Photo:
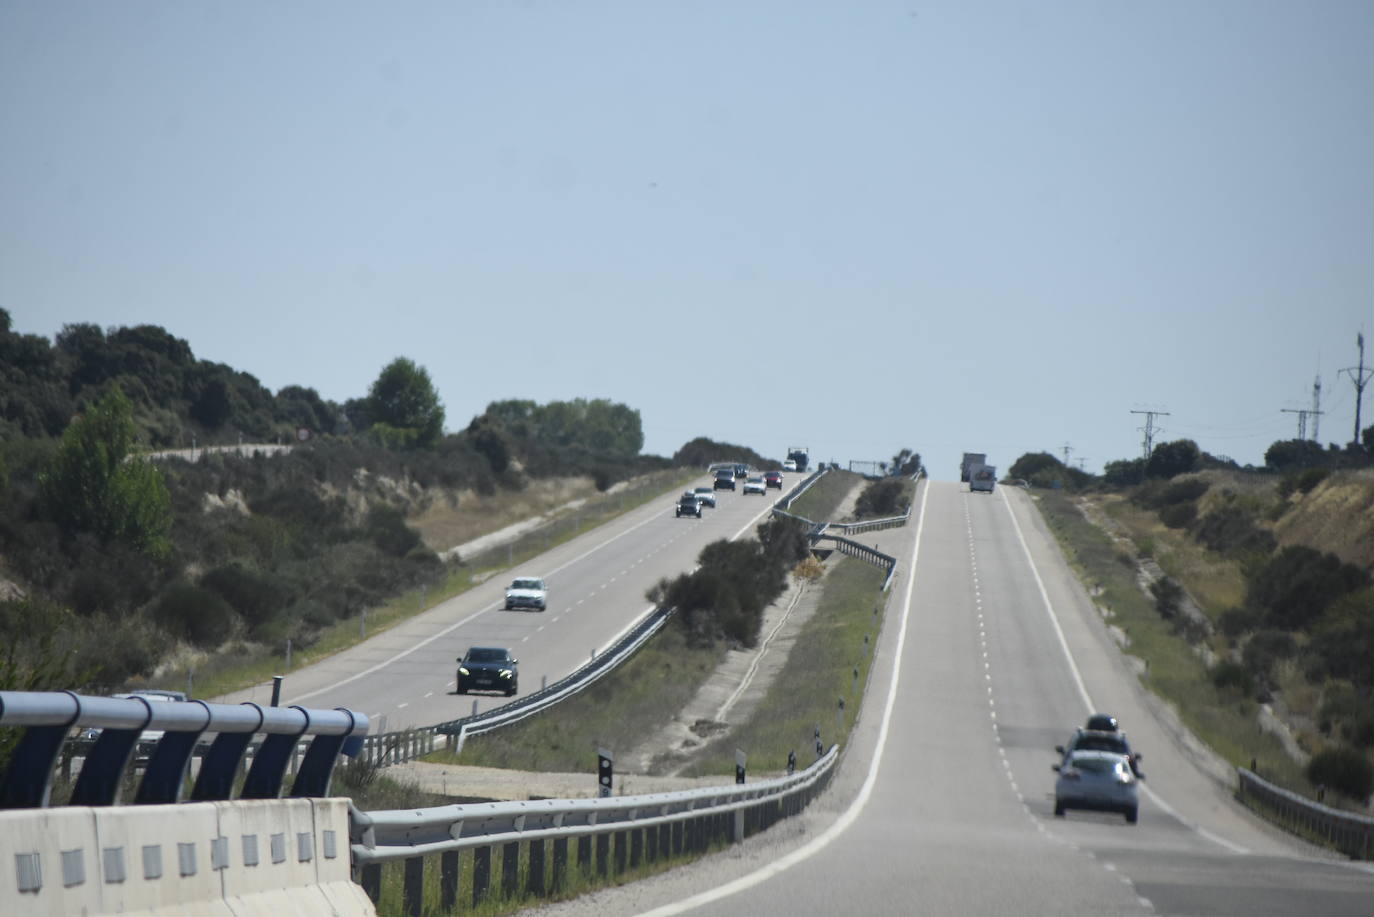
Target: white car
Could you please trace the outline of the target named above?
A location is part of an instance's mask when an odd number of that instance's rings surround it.
[[[541,611],[547,610],[547,587],[543,578],[531,577],[516,577],[506,591],[504,607],[506,611],[516,608],[531,608]]]
[[[783,463],[783,471],[795,472],[797,470],[796,461],[789,459]]]
[[[696,487],[693,492],[698,502],[705,506],[716,508],[717,504],[714,488],[710,487]]]
[[[744,495],[755,494],[762,495],[766,495],[766,484],[764,478],[760,476],[754,476],[746,479],[743,488]]]

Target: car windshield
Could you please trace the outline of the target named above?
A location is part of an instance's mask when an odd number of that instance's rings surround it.
[[[536,578],[518,578],[512,582],[512,588],[516,589],[535,590],[542,590],[544,587],[543,581]]]
[[[503,649],[493,648],[473,648],[468,651],[467,661],[474,662],[503,662],[507,660],[507,651]]]
[[[702,494],[710,495],[712,490],[708,487],[700,487],[695,489],[695,493]]]

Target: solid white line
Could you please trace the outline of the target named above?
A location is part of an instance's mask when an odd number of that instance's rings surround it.
[[[1057,616],[1032,556],[1027,542],[1008,499],[1002,498],[1036,583],[1045,609],[1050,619],[1086,711],[1092,713],[1095,709],[1060,625]],[[1217,835],[1188,819],[1167,803],[1146,784],[1142,782],[1139,786],[1158,807],[1205,838],[1238,854],[1249,854],[1248,849]]]
[[[827,829],[805,845],[757,870],[709,891],[646,912],[640,917],[664,917],[681,913],[759,885],[789,868],[810,858],[833,842],[856,820],[873,791],[888,735],[895,705],[901,669],[901,660],[908,627],[917,562],[923,533],[925,509],[929,491],[928,481],[922,499],[921,513],[911,558],[900,626],[897,635],[891,679],[876,743],[865,780],[853,802]]]

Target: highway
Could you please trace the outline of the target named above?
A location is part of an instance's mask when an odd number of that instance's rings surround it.
[[[738,847],[666,875],[540,910],[553,915],[616,914],[796,915],[800,913],[1141,915],[1352,915],[1374,914],[1374,871],[1297,842],[1247,813],[1228,797],[1225,767],[1198,748],[1139,684],[1090,600],[1064,562],[1025,492],[1011,487],[972,495],[963,484],[937,482],[924,486],[905,544],[863,714],[834,786],[811,810]],[[1145,787],[1137,826],[1118,815],[1070,811],[1065,819],[1053,816],[1054,748],[1095,709],[1114,713],[1144,759]],[[884,532],[884,550],[896,547],[895,532]]]
[[[712,541],[751,535],[780,495],[804,479],[803,475],[787,474],[782,492],[771,488],[764,497],[725,490],[717,491],[717,509],[706,508],[702,519],[674,516],[677,491],[670,492],[608,523],[548,551],[530,563],[492,579],[354,647],[323,660],[285,673],[281,703],[320,707],[346,707],[367,713],[377,731],[432,725],[471,713],[475,702],[482,711],[508,701],[505,696],[481,694],[454,695],[456,660],[471,645],[510,647],[519,661],[520,693],[529,693],[570,673],[611,643],[651,608],[645,595],[658,580],[692,570],[702,548]],[[505,585],[516,575],[543,576],[550,588],[547,611],[502,610]],[[225,702],[270,701],[270,684],[224,697]],[[712,480],[705,475],[689,486],[709,486]]]

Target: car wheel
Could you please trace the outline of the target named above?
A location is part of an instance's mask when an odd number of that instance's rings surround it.
[[[1065,816],[1065,806],[1056,799],[1054,810],[1054,815],[1061,818]]]
[[[1136,824],[1138,820],[1138,807],[1132,807],[1124,811],[1124,816],[1126,821],[1131,824]]]
[[[512,687],[505,692],[507,697],[514,696],[517,692],[517,687],[513,684]]]
[[[457,688],[456,693],[459,695],[465,695],[468,693],[466,688],[460,684]]]

